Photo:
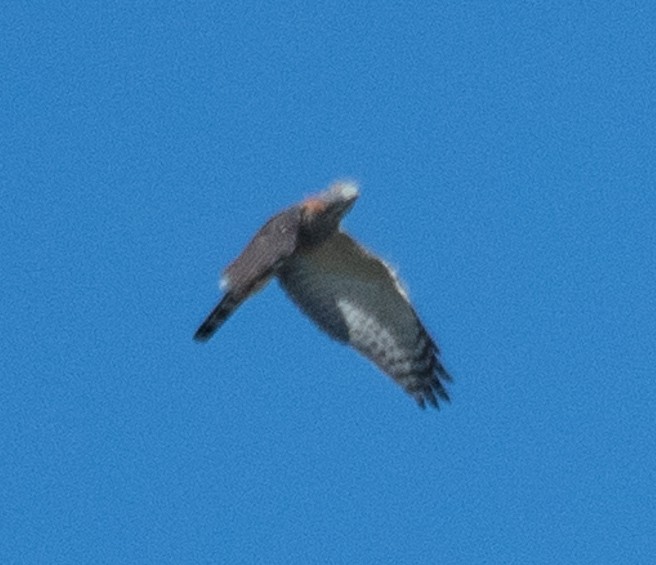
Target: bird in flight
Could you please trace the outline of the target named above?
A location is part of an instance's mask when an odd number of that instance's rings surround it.
[[[359,195],[357,186],[351,182],[337,182],[322,192],[284,210],[268,220],[242,252],[224,271],[220,284],[225,293],[218,304],[196,331],[194,340],[206,342],[242,303],[265,285],[272,277],[276,277],[284,290],[303,312],[333,339],[352,346],[398,383],[423,408],[428,404],[438,408],[438,400],[449,400],[444,384],[452,379],[439,359],[439,349],[420,321],[394,271],[383,261],[366,250],[340,228],[341,219],[352,207]]]

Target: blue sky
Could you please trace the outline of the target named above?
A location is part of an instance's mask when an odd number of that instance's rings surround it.
[[[421,8],[377,3],[189,3],[31,2],[29,7],[9,4],[0,18],[2,239],[3,359],[0,423],[0,555],[3,563],[383,563],[651,563],[656,551],[655,240],[656,164],[656,8],[626,4],[547,7],[531,3],[441,3]],[[247,303],[206,346],[191,341],[197,326],[219,297],[218,276],[267,217],[344,176],[359,181],[362,193],[344,228],[398,269],[423,320],[441,345],[444,362],[453,374],[452,403],[440,411],[424,411],[365,359],[326,337],[295,309],[275,283]]]

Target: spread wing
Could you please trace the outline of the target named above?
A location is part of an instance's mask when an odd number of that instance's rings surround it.
[[[292,207],[270,219],[257,233],[237,259],[226,268],[221,283],[225,291],[224,297],[195,332],[194,339],[200,341],[207,341],[242,302],[262,288],[285,260],[296,250],[300,219],[300,210],[296,207]]]
[[[297,305],[327,333],[337,340],[351,345],[377,365],[413,396],[422,408],[427,402],[437,407],[438,398],[449,400],[442,382],[451,379],[438,357],[438,347],[424,328],[392,270],[382,261],[365,250],[344,232],[338,232],[322,245],[298,251],[282,267],[278,274],[282,286]]]

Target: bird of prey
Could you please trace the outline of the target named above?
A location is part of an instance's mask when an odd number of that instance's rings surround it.
[[[325,191],[288,208],[269,219],[243,251],[226,269],[221,280],[221,286],[226,294],[197,330],[193,339],[207,341],[242,302],[259,290],[273,277],[277,277],[281,286],[302,311],[335,340],[352,346],[393,379],[424,408],[427,403],[438,408],[438,400],[450,400],[443,384],[452,379],[439,360],[439,349],[420,321],[396,275],[387,264],[363,248],[340,228],[340,221],[358,199],[358,187],[352,182],[337,182]]]

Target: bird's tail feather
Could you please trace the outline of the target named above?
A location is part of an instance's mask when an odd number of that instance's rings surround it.
[[[239,304],[240,301],[234,296],[230,294],[226,294],[223,298],[203,322],[194,334],[194,340],[203,342],[209,340],[215,332],[219,329],[232,313]]]

